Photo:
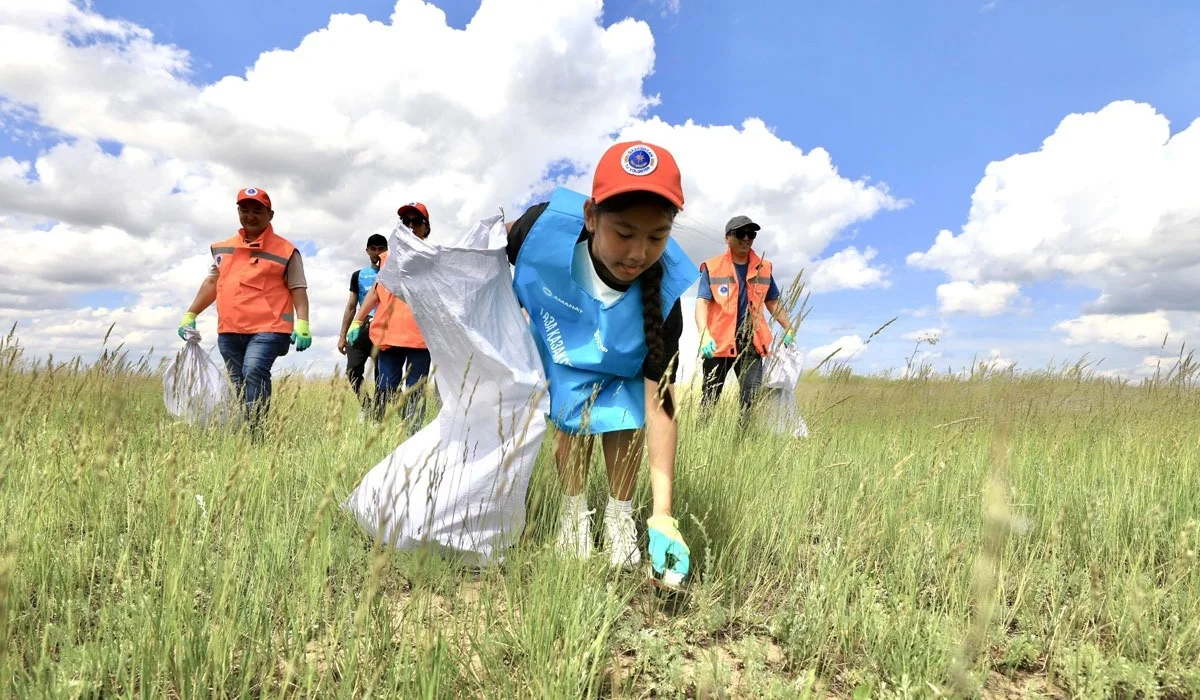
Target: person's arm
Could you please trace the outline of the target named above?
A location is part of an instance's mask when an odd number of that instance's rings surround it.
[[[788,332],[794,332],[786,309],[783,308],[778,299],[773,299],[765,302],[765,306],[775,320]]]
[[[215,302],[218,276],[210,273],[202,282],[187,312],[195,316],[200,314]]]
[[[661,402],[658,396],[659,382],[646,378],[645,383],[646,411],[646,429],[648,449],[649,475],[653,501],[653,515],[670,515],[672,511],[673,484],[678,440],[678,425],[675,419],[667,414],[664,405],[674,405],[674,387],[672,382],[666,388],[667,395]]]
[[[362,324],[366,319],[370,312],[375,309],[378,304],[377,283],[375,283],[367,293],[357,313],[353,316],[353,321]]]
[[[296,288],[292,290],[293,305],[295,310],[295,320],[307,322],[309,319],[309,301],[306,288]]]
[[[347,346],[346,341],[346,335],[350,324],[354,317],[357,303],[357,294],[352,291],[349,295],[347,303],[344,309],[338,343],[339,352],[345,355]]]

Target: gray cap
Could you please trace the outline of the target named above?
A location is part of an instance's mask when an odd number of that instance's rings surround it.
[[[730,219],[725,226],[725,233],[728,234],[735,230],[746,227],[750,227],[756,231],[761,230],[760,226],[748,217],[743,215],[739,215]]]

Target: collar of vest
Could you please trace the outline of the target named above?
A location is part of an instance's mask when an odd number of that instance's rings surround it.
[[[721,263],[727,265],[731,271],[735,264],[733,260],[731,251],[727,249],[726,251],[716,256],[709,261],[708,267],[713,267],[715,263]],[[766,262],[752,249],[748,252],[747,271],[753,270],[757,271]]]
[[[259,247],[266,248],[276,236],[273,230],[273,225],[269,223],[262,233],[254,242],[260,244]],[[241,247],[249,247],[253,243],[246,241],[244,228],[239,228],[235,238],[238,243]]]

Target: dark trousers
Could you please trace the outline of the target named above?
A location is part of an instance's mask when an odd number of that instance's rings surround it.
[[[347,377],[355,394],[359,397],[364,409],[370,405],[370,396],[360,391],[364,382],[366,363],[372,352],[372,343],[369,336],[371,320],[367,319],[362,326],[355,343],[349,344],[346,350],[346,367]],[[376,372],[378,375],[378,365],[376,365]]]
[[[748,418],[750,409],[762,383],[763,377],[763,361],[751,343],[736,357],[728,357],[704,359],[702,363],[703,380],[701,406],[705,419],[709,416],[719,397],[730,369],[734,371],[740,387],[741,419],[744,426]]]
[[[402,381],[406,390],[411,389],[422,379],[430,375],[431,359],[428,349],[393,347],[379,352],[376,358],[375,416],[377,420],[382,420],[385,414],[386,406],[398,392]],[[404,419],[410,423],[410,432],[423,405],[421,398],[425,386],[420,386],[404,397],[402,412]]]
[[[268,332],[248,334],[222,333],[218,335],[218,348],[223,358],[232,384],[245,405],[245,416],[253,432],[257,433],[263,418],[268,414],[272,390],[271,373],[273,365],[278,357],[288,354],[290,343],[290,334]]]

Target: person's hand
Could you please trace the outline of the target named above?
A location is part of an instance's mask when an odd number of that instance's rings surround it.
[[[295,328],[292,333],[291,340],[296,346],[297,351],[303,351],[309,348],[312,342],[312,338],[308,321],[303,319],[297,319],[295,323]]]
[[[339,336],[337,347],[339,352],[344,355],[347,351],[347,339],[345,335],[341,335],[343,336]]]
[[[706,359],[711,359],[716,351],[716,347],[715,340],[712,338],[707,329],[701,332],[700,343],[700,351],[702,356]]]
[[[350,325],[346,335],[346,339],[350,345],[356,344],[363,324],[362,321],[354,320]]]
[[[647,520],[649,539],[649,550],[652,566],[656,574],[661,575],[669,570],[685,578],[690,568],[690,551],[678,530],[676,520],[668,515],[656,515]]]
[[[786,332],[783,338],[783,345],[790,348],[795,342],[795,338],[793,330],[789,329]]]
[[[196,322],[197,314],[190,312],[185,313],[179,324],[178,331],[180,338],[186,341],[189,335],[195,335],[196,327]],[[192,333],[189,333],[189,328]]]

